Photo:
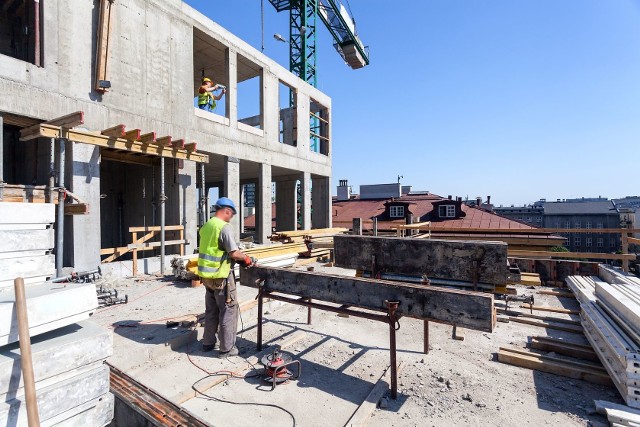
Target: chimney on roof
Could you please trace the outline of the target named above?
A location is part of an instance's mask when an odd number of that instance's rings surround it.
[[[479,196],[477,196],[476,199],[476,206],[478,207],[480,206],[482,202],[482,198]]]
[[[342,201],[349,200],[351,197],[351,188],[348,184],[348,180],[344,179],[345,180],[339,180],[339,184],[337,187],[337,199],[338,201]]]
[[[448,200],[452,200],[452,195],[448,195]]]
[[[457,202],[462,202],[462,198],[461,196],[457,196],[456,199]]]
[[[491,196],[489,196],[491,195],[487,196],[487,204],[490,204],[490,200]]]

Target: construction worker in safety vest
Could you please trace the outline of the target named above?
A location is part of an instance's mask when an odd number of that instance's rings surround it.
[[[211,79],[205,77],[202,80],[202,84],[198,91],[198,107],[201,109],[212,112],[216,106],[216,101],[221,99],[226,92],[226,88],[223,86],[218,84],[214,85]],[[217,90],[222,90],[217,96],[212,93]]]
[[[238,355],[238,350],[235,345],[237,329],[238,309],[238,304],[235,279],[233,271],[234,262],[238,262],[247,268],[252,266],[256,261],[240,251],[234,235],[233,229],[228,223],[236,213],[236,206],[230,198],[222,197],[216,201],[214,207],[215,211],[214,216],[199,230],[200,240],[198,263],[198,274],[201,278],[206,289],[205,300],[205,320],[203,342],[203,351],[208,352],[219,346],[219,356],[224,357]]]

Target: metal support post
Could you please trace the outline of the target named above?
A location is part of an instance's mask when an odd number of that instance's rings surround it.
[[[65,185],[64,181],[65,161],[65,150],[66,138],[60,138],[59,141],[58,177],[58,202],[57,211],[56,244],[56,277],[62,276],[64,249],[64,213]]]
[[[312,307],[310,306],[308,307],[307,318],[307,324],[310,325],[311,325],[312,321]],[[312,299],[310,298],[306,298],[307,302],[311,303],[312,301]]]
[[[56,173],[55,168],[55,138],[50,138],[50,167],[49,178],[48,201],[50,203],[54,203],[54,197],[55,177]]]
[[[160,225],[161,229],[160,233],[161,243],[160,247],[161,251],[160,256],[160,271],[161,275],[164,275],[165,255],[165,205],[166,200],[165,191],[165,158],[161,156],[160,161],[160,219],[161,223]]]
[[[257,331],[257,350],[260,351],[262,350],[262,332],[263,324],[262,326],[263,320],[263,293],[261,288],[258,293],[258,308]]]
[[[200,179],[201,183],[200,192],[200,206],[199,212],[201,221],[200,222],[200,226],[203,226],[209,219],[206,214],[206,207],[207,199],[206,194],[205,171],[205,165],[206,164],[202,163],[198,165],[200,168]]]
[[[424,333],[424,346],[423,350],[424,354],[428,354],[429,352],[429,323],[428,319],[423,321]]]
[[[384,301],[388,309],[388,317],[390,337],[390,364],[391,386],[391,396],[394,400],[397,399],[397,371],[396,348],[396,325],[398,320],[395,314],[399,304],[398,302]]]

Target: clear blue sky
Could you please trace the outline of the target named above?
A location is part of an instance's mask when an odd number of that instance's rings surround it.
[[[526,204],[542,198],[615,197],[640,194],[640,0],[419,0],[411,1],[349,0],[361,39],[370,49],[371,66],[352,71],[333,49],[329,33],[318,20],[318,87],[332,98],[333,183],[346,178],[357,193],[359,185],[395,182],[398,174],[403,176],[401,183],[442,195],[491,197],[494,205]],[[260,0],[187,0],[189,4],[258,49],[261,45]],[[288,37],[288,13],[276,13],[268,0],[264,0],[265,18],[265,54],[288,68],[288,47],[272,38],[274,32]]]

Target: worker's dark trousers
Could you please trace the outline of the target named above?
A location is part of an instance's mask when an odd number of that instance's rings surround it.
[[[237,329],[238,309],[238,305],[235,281],[231,275],[226,284],[221,290],[216,290],[206,289],[205,302],[205,321],[203,341],[203,345],[215,345],[216,341],[216,331],[220,342],[220,352],[228,352],[235,345]],[[227,302],[228,297],[231,301]],[[229,288],[227,294],[227,285]]]

